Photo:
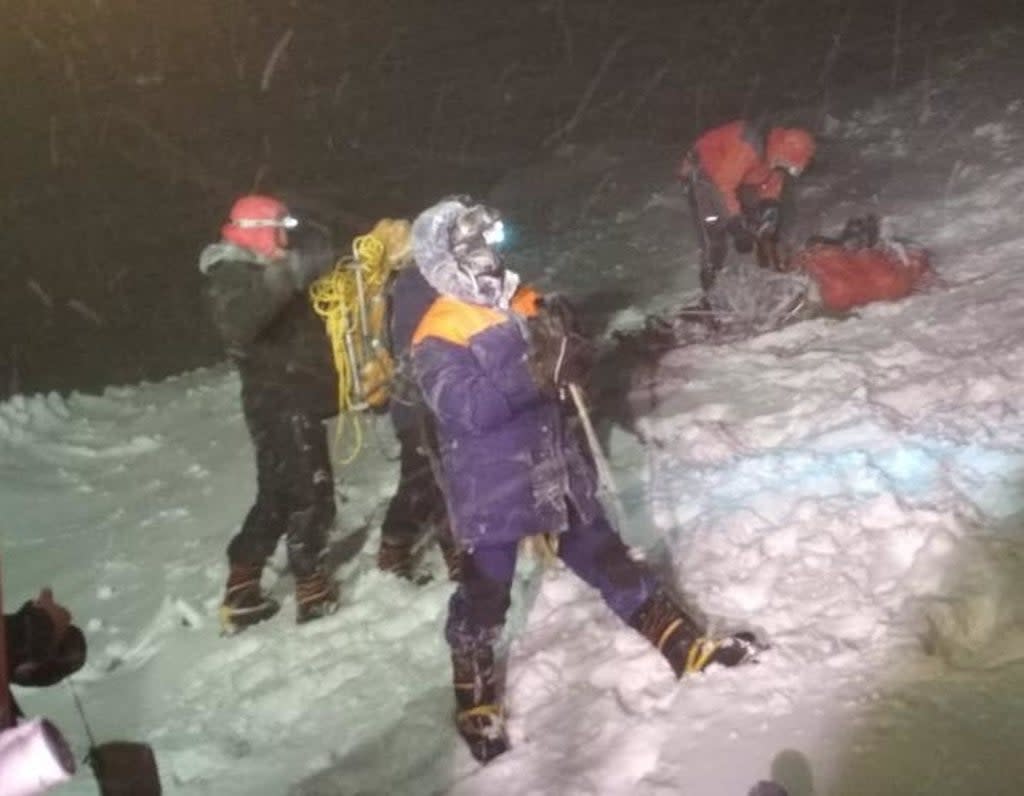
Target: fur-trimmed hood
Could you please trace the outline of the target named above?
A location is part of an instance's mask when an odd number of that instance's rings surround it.
[[[274,264],[271,260],[252,250],[227,241],[222,241],[208,245],[204,248],[200,255],[198,266],[201,273],[207,274],[212,267],[220,262],[233,261],[250,262],[257,265],[268,266]]]
[[[416,218],[412,228],[412,252],[418,268],[428,283],[439,293],[475,304],[508,310],[510,300],[521,282],[517,273],[506,269],[499,274],[474,274],[470,269],[463,267],[452,252],[450,238],[450,230],[455,220],[470,208],[458,200],[446,199],[427,209]]]

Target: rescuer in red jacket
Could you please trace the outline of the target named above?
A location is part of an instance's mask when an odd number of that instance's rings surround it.
[[[757,238],[772,242],[777,240],[780,223],[780,201],[787,177],[798,177],[814,156],[815,141],[811,134],[800,128],[765,128],[744,120],[737,120],[709,130],[699,137],[682,161],[678,176],[688,187],[701,247],[701,286],[706,295],[726,260],[729,235],[739,253],[750,253]]]

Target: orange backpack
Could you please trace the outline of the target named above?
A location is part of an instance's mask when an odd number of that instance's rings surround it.
[[[893,301],[906,297],[932,272],[927,252],[921,247],[910,245],[881,243],[861,248],[848,248],[840,243],[818,241],[796,252],[790,264],[791,269],[806,272],[817,285],[823,306],[829,310],[841,312],[876,301]]]

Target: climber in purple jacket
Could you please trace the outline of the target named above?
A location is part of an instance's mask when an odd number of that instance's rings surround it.
[[[568,383],[582,381],[590,358],[589,342],[573,330],[563,302],[542,299],[530,289],[520,287],[518,275],[505,268],[495,247],[502,230],[498,212],[467,198],[445,199],[419,216],[413,226],[413,256],[424,278],[439,294],[414,332],[412,354],[415,375],[437,426],[442,477],[453,533],[462,551],[462,579],[450,602],[446,633],[452,656],[457,728],[478,760],[486,762],[509,748],[494,672],[494,644],[501,632],[509,605],[518,544],[525,537],[545,532],[556,539],[557,554],[569,568],[600,592],[609,607],[662,651],[678,677],[716,663],[732,666],[751,658],[756,649],[752,635],[744,633],[719,639],[706,638],[696,620],[682,610],[646,567],[633,559],[597,499],[597,476],[572,414],[559,397]]]

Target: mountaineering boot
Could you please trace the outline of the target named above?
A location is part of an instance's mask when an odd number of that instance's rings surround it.
[[[465,650],[452,651],[453,678],[456,706],[456,724],[458,731],[467,744],[473,757],[481,763],[486,763],[509,749],[503,712],[498,701],[493,650],[488,644]]]
[[[219,616],[223,635],[232,635],[249,626],[270,618],[279,610],[280,604],[261,590],[260,583],[262,565],[231,563],[223,600],[219,610]]]
[[[437,536],[438,543],[444,560],[449,580],[456,583],[460,581],[462,572],[462,552],[452,536],[450,528],[446,521],[444,525],[438,529]]]
[[[416,541],[415,537],[407,535],[402,537],[386,536],[382,535],[377,555],[377,566],[380,571],[393,574],[404,579],[413,580],[415,561],[414,549]]]
[[[297,577],[295,583],[296,609],[296,623],[301,624],[321,618],[335,613],[339,606],[339,591],[338,584],[323,573],[320,569],[316,569],[311,574],[304,577]]]
[[[731,667],[747,662],[753,662],[761,648],[752,633],[742,632],[716,639],[704,636],[694,620],[687,614],[664,592],[658,591],[636,611],[629,623],[658,649],[670,664],[677,678],[690,673],[701,672],[713,664]]]

